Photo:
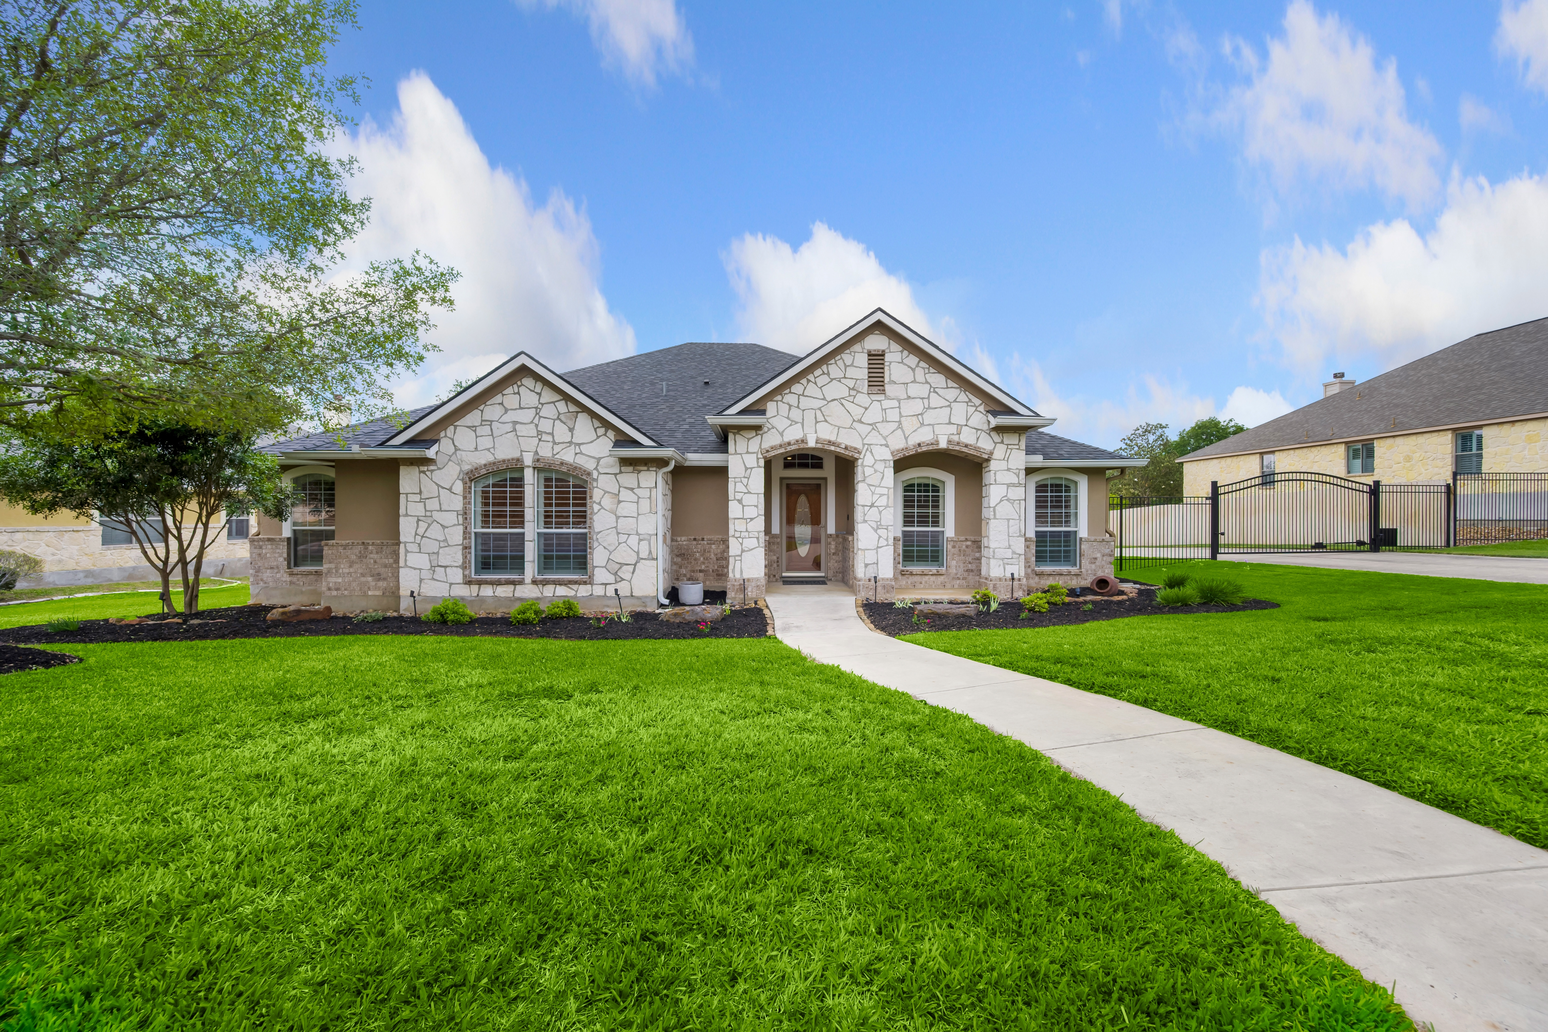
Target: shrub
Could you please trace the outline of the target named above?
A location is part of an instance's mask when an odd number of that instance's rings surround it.
[[[541,604],[534,600],[527,600],[510,612],[510,622],[515,625],[534,625],[538,623],[542,613]]]
[[[973,592],[971,597],[973,602],[979,607],[980,612],[995,612],[999,605],[999,596],[987,589],[978,589]]]
[[[1170,569],[1164,572],[1162,580],[1162,587],[1170,589],[1180,588],[1188,583],[1191,578],[1191,574],[1185,570],[1175,569]]]
[[[1198,604],[1200,600],[1198,591],[1191,586],[1184,584],[1176,587],[1164,588],[1157,592],[1156,599],[1157,603],[1163,606],[1177,606]]]
[[[1064,605],[1068,598],[1068,590],[1061,584],[1057,582],[1053,582],[1046,586],[1042,593],[1046,596],[1050,604],[1055,605]]]
[[[1087,603],[1081,607],[1081,612],[1088,612],[1094,610],[1094,603]]]
[[[23,552],[0,549],[0,590],[13,590],[20,578],[36,575],[42,570],[42,561],[37,557]]]
[[[362,623],[378,622],[384,619],[386,614],[380,611],[366,611],[358,614],[353,617],[353,622]]]
[[[579,606],[572,598],[562,598],[552,601],[543,614],[544,618],[551,619],[577,617],[582,615]]]
[[[49,621],[45,626],[46,631],[50,633],[71,632],[78,630],[80,626],[80,621],[75,619],[62,618]]]
[[[1034,593],[1020,599],[1023,611],[1023,617],[1032,613],[1045,613],[1049,611],[1050,599],[1045,593]]]
[[[454,598],[445,598],[428,612],[422,615],[421,619],[426,622],[454,625],[462,625],[470,623],[473,619],[473,613],[464,603]]]
[[[1212,578],[1195,581],[1193,586],[1197,593],[1201,603],[1221,605],[1239,605],[1245,598],[1245,591],[1238,582],[1223,578]]]

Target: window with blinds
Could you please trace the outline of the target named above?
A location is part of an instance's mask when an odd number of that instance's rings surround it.
[[[886,388],[886,351],[867,351],[867,385],[868,393],[875,394],[885,394]]]
[[[901,491],[901,566],[906,569],[942,569],[945,565],[944,545],[945,533],[945,488],[941,481],[931,478],[916,478],[904,482]]]
[[[525,494],[524,475],[521,470],[509,470],[488,475],[475,482],[473,493],[473,571],[476,576],[523,575],[525,554]]]
[[[538,504],[537,542],[539,553],[538,575],[543,576],[585,576],[588,572],[588,541],[589,487],[583,480],[550,471],[540,471],[538,475],[540,490]]]
[[[1035,567],[1072,568],[1079,566],[1079,538],[1078,523],[1079,507],[1077,482],[1064,477],[1051,477],[1037,482],[1034,489],[1034,507]]]
[[[1456,434],[1455,457],[1455,471],[1460,474],[1481,474],[1483,470],[1483,436],[1481,431],[1466,431]]]

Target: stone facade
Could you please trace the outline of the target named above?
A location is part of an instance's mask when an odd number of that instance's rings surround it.
[[[400,539],[404,546],[399,588],[405,607],[409,590],[426,599],[458,597],[477,611],[503,611],[522,598],[563,595],[584,601],[613,599],[615,590],[633,605],[653,605],[656,588],[656,468],[624,464],[610,453],[615,431],[536,377],[526,376],[512,382],[498,395],[469,410],[441,432],[442,447],[430,463],[400,466]],[[521,576],[474,577],[469,562],[466,479],[509,468],[526,470],[526,565]],[[589,570],[585,576],[545,577],[536,573],[536,473],[545,468],[580,475],[590,484]]]
[[[1055,581],[1067,587],[1087,584],[1098,574],[1113,575],[1117,540],[1110,536],[1082,536],[1080,540],[1080,566],[1074,569],[1036,568],[1035,563],[1035,539],[1031,537],[1025,539],[1026,566],[1023,580],[1026,587],[1018,583],[1018,595],[1040,590]]]
[[[888,336],[877,331],[849,345],[766,401],[766,422],[761,431],[728,431],[730,447],[731,578],[761,570],[770,578],[764,522],[762,450],[799,441],[815,448],[821,440],[855,457],[853,569],[857,589],[876,583],[880,598],[893,598],[895,586],[893,486],[895,458],[931,449],[956,452],[984,461],[985,504],[980,574],[987,584],[1009,583],[1010,573],[1021,568],[1024,554],[1024,432],[992,429],[986,404]],[[885,354],[886,392],[869,394],[867,383],[868,354],[875,351]]]
[[[1452,477],[1456,430],[1427,430],[1375,438],[1375,473],[1356,476],[1352,479],[1378,479],[1396,482],[1444,482]],[[1484,473],[1548,472],[1548,418],[1479,425],[1484,438],[1483,469]],[[1184,463],[1184,494],[1207,495],[1211,480],[1224,484],[1260,475],[1259,453],[1196,460]],[[1276,449],[1276,472],[1314,471],[1346,476],[1346,442]]]
[[[770,574],[768,565],[769,557],[778,554],[770,549],[765,539],[766,527],[764,487],[764,460],[760,450],[761,434],[755,431],[727,430],[728,453],[728,591],[731,585],[744,585],[748,597],[764,597],[769,580],[778,578],[777,566]]]
[[[671,538],[669,542],[673,584],[689,581],[699,581],[709,590],[726,590],[729,558],[729,538],[722,537],[691,537]]]
[[[137,545],[101,545],[102,529],[96,524],[78,526],[46,525],[0,528],[0,549],[24,552],[42,560],[43,569],[39,575],[22,581],[24,587],[102,583],[132,580],[154,579],[158,576],[146,561]],[[221,530],[207,549],[204,568],[208,577],[223,569],[226,576],[247,576],[249,549],[246,540],[229,541]]]

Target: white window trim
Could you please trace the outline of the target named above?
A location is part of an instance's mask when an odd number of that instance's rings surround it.
[[[1026,480],[1024,510],[1026,537],[1035,538],[1035,492],[1036,484],[1044,479],[1063,478],[1074,480],[1078,483],[1076,526],[1078,538],[1083,539],[1088,536],[1087,530],[1089,514],[1085,511],[1088,505],[1088,475],[1075,470],[1065,468],[1039,469],[1034,477],[1029,475]]]
[[[334,479],[335,485],[335,498],[337,502],[336,468],[330,465],[307,465],[286,470],[282,475],[282,481],[288,485],[292,484],[297,477],[312,474],[322,474]],[[288,513],[282,524],[282,537],[292,537],[292,521]]]
[[[945,486],[944,497],[945,537],[949,539],[955,536],[954,516],[955,512],[955,476],[942,470],[930,467],[911,467],[894,472],[893,506],[894,522],[894,536],[901,536],[902,529],[902,488],[906,481],[919,478],[929,478],[942,481]]]
[[[467,532],[470,536],[469,546],[468,575],[470,582],[530,583],[533,577],[534,553],[536,546],[535,516],[536,510],[536,490],[532,478],[533,466],[515,465],[501,469],[497,469],[476,478],[473,483],[468,516]],[[508,573],[477,573],[477,534],[482,533],[508,533],[508,531],[481,531],[477,529],[478,503],[477,499],[478,483],[496,477],[506,476],[520,472],[523,485],[523,527],[521,531],[523,542],[523,570],[519,576]]]

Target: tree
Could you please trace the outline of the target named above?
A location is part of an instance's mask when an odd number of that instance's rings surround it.
[[[199,583],[205,554],[231,516],[258,511],[282,520],[288,515],[289,497],[276,459],[257,450],[253,433],[216,430],[180,423],[165,423],[72,442],[51,438],[18,439],[0,461],[0,495],[35,515],[51,516],[62,510],[84,517],[110,520],[128,529],[144,558],[160,575],[165,610],[172,613],[171,580],[175,572],[181,579],[184,615],[198,612]]]
[[[69,433],[119,429],[145,415],[229,425],[238,411],[267,425],[321,415],[343,398],[386,401],[383,379],[422,360],[430,307],[449,307],[453,273],[420,254],[339,276],[342,248],[367,222],[370,202],[351,199],[345,189],[353,161],[325,153],[349,124],[337,102],[357,100],[353,79],[325,75],[326,54],[342,26],[354,25],[352,0],[0,0],[0,423],[24,429],[45,415],[77,418]]]
[[[1127,470],[1110,484],[1110,493],[1134,497],[1180,497],[1183,489],[1183,471],[1178,458],[1228,438],[1248,428],[1233,420],[1206,416],[1183,430],[1174,439],[1167,434],[1168,425],[1148,422],[1137,427],[1121,440],[1119,450],[1123,454],[1146,459],[1146,466]]]

